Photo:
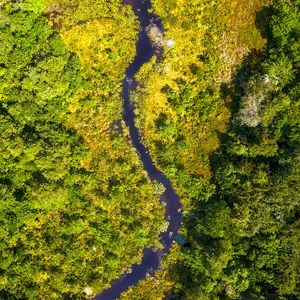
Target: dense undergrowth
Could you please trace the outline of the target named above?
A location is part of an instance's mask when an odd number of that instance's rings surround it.
[[[166,30],[165,39],[172,40],[172,47],[166,47],[163,61],[157,64],[154,60],[142,69],[138,78],[143,85],[136,97],[139,116],[138,124],[157,164],[171,179],[184,202],[186,213],[182,234],[191,244],[190,248],[175,247],[172,254],[165,262],[165,272],[159,272],[156,279],[149,278],[123,295],[122,299],[244,299],[296,299],[300,296],[299,277],[300,270],[299,235],[299,64],[299,35],[300,23],[299,1],[234,1],[199,1],[190,2],[184,1],[153,1],[155,10],[163,19]]]
[[[2,1],[0,9],[0,167],[0,299],[83,299],[103,290],[126,269],[140,260],[144,246],[158,245],[157,237],[164,224],[163,208],[159,203],[155,188],[148,180],[135,151],[131,146],[124,126],[124,133],[120,135],[120,122],[122,115],[121,82],[127,66],[134,57],[137,28],[135,17],[129,7],[122,7],[119,1],[110,2],[104,1]]]
[[[296,299],[300,298],[299,275],[300,258],[299,247],[299,36],[300,23],[299,0],[210,1],[206,0],[152,0],[154,11],[164,20],[165,36],[158,35],[165,52],[160,64],[153,59],[141,69],[137,77],[141,85],[133,97],[137,104],[137,124],[156,164],[172,181],[184,204],[184,226],[180,234],[192,245],[186,249],[176,244],[154,278],[150,277],[131,288],[121,298],[130,300],[187,299]],[[159,204],[155,186],[150,183],[128,138],[126,128],[120,121],[122,117],[121,81],[127,67],[134,55],[138,25],[130,7],[122,6],[121,1],[89,0],[2,0],[0,6],[0,299],[83,299],[103,290],[126,269],[140,260],[143,246],[158,245],[157,237],[164,224],[163,208]]]

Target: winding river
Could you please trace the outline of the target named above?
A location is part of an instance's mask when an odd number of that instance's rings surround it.
[[[126,291],[129,287],[137,284],[139,280],[145,279],[146,274],[153,275],[155,271],[160,267],[161,258],[168,253],[171,247],[181,225],[181,220],[182,216],[180,211],[181,205],[179,197],[175,192],[168,178],[160,171],[155,166],[148,152],[148,150],[141,142],[141,136],[134,122],[135,118],[134,107],[130,100],[130,93],[136,89],[138,85],[134,78],[135,75],[143,65],[150,60],[152,56],[156,55],[158,59],[161,59],[162,50],[155,46],[150,40],[147,34],[147,29],[149,25],[154,25],[163,31],[162,25],[160,19],[155,15],[149,12],[151,8],[151,4],[150,0],[125,0],[123,4],[130,4],[138,18],[141,29],[139,33],[136,48],[136,55],[133,61],[128,67],[126,71],[126,76],[123,82],[122,98],[123,96],[123,117],[128,128],[129,128],[131,140],[139,155],[144,167],[151,181],[156,181],[163,184],[166,189],[159,200],[165,202],[165,218],[169,223],[168,227],[166,232],[161,233],[160,240],[163,245],[163,250],[155,251],[151,248],[145,248],[143,252],[143,256],[141,264],[132,266],[132,272],[123,275],[111,283],[111,287],[95,297],[94,300],[113,300],[119,297],[122,292]]]

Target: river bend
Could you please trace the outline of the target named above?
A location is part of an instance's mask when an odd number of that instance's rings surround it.
[[[163,31],[161,20],[155,14],[148,12],[151,8],[151,4],[150,0],[125,0],[123,3],[131,5],[137,17],[140,24],[140,29],[136,46],[136,55],[133,61],[128,67],[126,71],[126,76],[122,83],[123,85],[122,95],[123,101],[123,117],[126,124],[129,129],[131,141],[138,153],[145,169],[151,181],[155,181],[162,184],[165,188],[165,192],[161,195],[160,200],[166,203],[165,208],[165,218],[169,223],[167,230],[160,234],[160,240],[163,245],[163,250],[155,251],[151,248],[144,248],[142,262],[131,267],[132,272],[123,275],[111,283],[111,287],[95,297],[94,300],[113,300],[120,297],[121,293],[125,291],[131,286],[136,285],[138,281],[144,279],[147,274],[153,275],[155,271],[160,267],[161,258],[168,253],[171,247],[181,225],[181,220],[182,216],[180,211],[181,205],[179,197],[174,190],[168,178],[160,171],[155,166],[149,154],[148,150],[141,142],[141,136],[134,122],[135,119],[134,106],[130,100],[130,93],[134,91],[138,85],[134,78],[139,69],[155,55],[159,61],[162,55],[162,49],[152,43],[147,34],[147,29],[150,25],[154,25]]]

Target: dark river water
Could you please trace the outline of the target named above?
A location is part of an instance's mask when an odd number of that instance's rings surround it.
[[[135,75],[143,65],[150,60],[152,56],[156,55],[159,61],[162,54],[162,50],[155,46],[151,42],[147,34],[147,28],[150,24],[154,25],[163,31],[162,25],[160,19],[155,15],[148,11],[151,7],[151,0],[126,0],[123,4],[130,4],[138,18],[141,29],[139,33],[136,48],[136,55],[133,61],[128,67],[126,71],[126,77],[123,81],[123,88],[122,92],[123,102],[123,117],[130,132],[130,136],[133,144],[137,151],[143,164],[144,169],[146,170],[151,181],[156,181],[164,185],[165,191],[159,200],[165,202],[165,218],[169,223],[167,231],[160,234],[160,240],[164,247],[163,250],[155,251],[151,248],[145,248],[143,252],[143,258],[141,264],[132,266],[132,272],[123,275],[111,283],[111,287],[95,297],[94,300],[113,300],[119,297],[122,292],[126,291],[129,287],[137,284],[139,280],[145,279],[146,274],[153,275],[155,270],[160,267],[161,258],[168,253],[181,225],[182,216],[180,211],[181,205],[179,197],[174,190],[168,178],[160,171],[155,167],[146,147],[141,142],[141,136],[134,123],[135,118],[134,107],[130,100],[130,93],[136,89],[137,83],[134,79]]]

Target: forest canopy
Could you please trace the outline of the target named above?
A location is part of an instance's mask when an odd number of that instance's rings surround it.
[[[179,234],[185,244],[175,244],[154,276],[148,276],[123,294],[120,299],[153,300],[163,299],[190,300],[225,299],[294,300],[300,298],[300,173],[299,101],[300,97],[300,0],[152,0],[153,11],[162,21],[164,29],[161,33],[157,27],[159,41],[149,32],[152,42],[163,49],[161,60],[154,57],[141,68],[136,76],[138,87],[132,96],[136,115],[136,124],[155,164],[170,180],[183,205],[183,225]],[[131,7],[120,0],[1,0],[0,5],[0,299],[82,299],[91,298],[109,287],[112,281],[128,271],[132,265],[141,261],[144,247],[162,248],[158,236],[166,227],[163,205],[159,201],[160,186],[151,182],[130,139],[128,129],[122,119],[122,83],[126,69],[134,58],[139,25]]]
[[[120,133],[122,113],[121,84],[125,69],[134,56],[137,25],[135,18],[129,7],[121,7],[120,2],[109,3],[105,1],[78,1],[71,7],[69,1],[58,1],[51,3],[40,1],[7,1],[1,3],[0,34],[0,187],[0,299],[84,299],[97,293],[108,287],[111,281],[140,260],[144,246],[158,246],[158,235],[164,226],[163,207],[159,204],[155,186],[151,184],[142,168],[138,156],[128,140],[126,130]]]
[[[298,299],[300,295],[300,275],[299,170],[299,100],[300,96],[299,75],[300,1],[204,1],[153,1],[154,9],[161,17],[166,28],[165,39],[172,40],[172,47],[165,47],[163,62],[150,61],[140,72],[138,78],[142,84],[135,97],[139,112],[137,123],[156,163],[171,179],[183,202],[185,211],[184,223],[181,233],[192,246],[187,248],[176,247],[164,263],[165,271],[157,273],[157,278],[150,289],[151,277],[123,295],[122,299],[134,299],[135,295],[149,295],[148,299],[168,299],[172,294],[172,299]]]

